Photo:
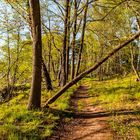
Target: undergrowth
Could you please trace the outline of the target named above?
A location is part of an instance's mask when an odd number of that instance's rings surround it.
[[[111,113],[109,123],[112,128],[117,135],[118,135],[118,139],[134,139],[139,140],[140,138],[140,82],[135,81],[136,77],[132,75],[130,75],[124,78],[116,78],[109,80],[101,81],[95,80],[97,79],[86,78],[84,79],[85,83],[87,83],[89,87],[89,95],[92,97],[91,100],[93,107],[97,107],[98,106],[104,110],[106,112],[107,112]],[[122,112],[121,113],[121,114],[118,113]]]
[[[8,102],[4,103],[0,106],[0,139],[3,140],[7,139],[8,140],[18,140],[22,139],[27,140],[33,140],[44,139],[52,135],[53,131],[57,124],[60,117],[59,114],[54,113],[49,109],[41,110],[37,110],[31,111],[27,110],[28,97],[29,91],[25,91],[24,94],[21,90],[21,93]],[[49,107],[52,108],[59,110],[57,111],[62,111],[67,109],[68,107],[69,109],[69,100],[73,92],[76,88],[76,86],[74,86],[74,87],[70,89],[61,97],[54,103]],[[58,90],[57,88],[56,90],[49,92],[45,91],[42,91],[42,99],[43,105],[47,99],[54,95]]]

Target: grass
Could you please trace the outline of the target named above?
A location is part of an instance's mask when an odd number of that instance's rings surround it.
[[[53,113],[49,110],[37,110],[31,111],[27,110],[28,96],[29,91],[25,91],[24,94],[21,90],[21,93],[8,102],[4,103],[0,106],[0,138],[1,140],[5,139],[12,140],[17,140],[21,139],[28,140],[28,139],[33,140],[44,139],[49,136],[52,135],[53,131],[57,124],[59,119],[60,119],[60,115],[55,113]],[[74,87],[70,89],[61,97],[54,103],[49,107],[56,109],[60,111],[63,111],[69,108],[69,100],[73,92],[76,88],[76,86],[74,86]],[[50,92],[42,91],[42,101],[44,104],[46,100],[56,93],[58,89],[55,90]]]
[[[77,104],[78,108],[79,113],[83,108],[84,106],[84,104],[80,99]]]
[[[131,75],[128,76],[124,78],[115,78],[110,80],[100,81],[95,81],[95,79],[93,79],[85,78],[84,81],[88,84],[90,88],[89,90],[89,94],[92,98],[91,99],[93,106],[100,106],[104,111],[113,112],[115,111],[116,110],[132,110],[133,112],[137,112],[133,115],[131,114],[129,115],[119,115],[115,114],[115,116],[112,112],[112,117],[111,115],[110,118],[109,123],[112,128],[117,135],[118,133],[118,140],[119,138],[126,139],[140,139],[140,112],[139,114],[140,108],[140,83],[135,81],[135,76]]]
[[[94,79],[90,78],[86,78],[81,82],[89,86],[89,95],[93,98],[90,98],[93,106],[98,106],[104,109],[104,111],[113,112],[109,119],[109,123],[112,128],[117,135],[119,139],[135,139],[140,140],[140,115],[138,112],[140,109],[140,83],[135,81],[135,76],[130,75],[125,78],[116,78],[109,80],[102,81],[100,82]],[[33,140],[44,139],[49,136],[53,134],[54,129],[57,125],[60,118],[61,113],[69,108],[69,101],[73,92],[77,87],[78,85],[71,88],[62,96],[54,103],[50,105],[50,108],[57,110],[57,113],[53,113],[52,111],[48,110],[43,110],[27,111],[26,107],[28,100],[28,95],[29,91],[23,91],[7,103],[3,103],[0,107],[0,139],[17,140],[21,139],[28,140],[28,139]],[[54,95],[59,89],[54,90],[49,92],[42,91],[42,106],[46,101],[46,100]],[[133,114],[125,115],[120,115],[113,113],[116,110],[132,110],[137,113]],[[79,112],[84,106],[82,102],[78,102]],[[69,121],[69,118],[65,119]],[[70,117],[66,116],[64,117]]]

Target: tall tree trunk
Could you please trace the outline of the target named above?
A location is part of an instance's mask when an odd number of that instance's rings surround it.
[[[7,68],[8,66],[7,71],[7,87],[8,95],[10,95],[10,91],[11,79],[10,71],[11,63],[11,56],[10,45],[10,41],[9,32],[7,28],[7,43],[8,57],[8,63]]]
[[[76,70],[75,77],[79,74],[79,72],[81,60],[82,53],[84,44],[84,39],[86,26],[87,21],[86,23],[87,15],[87,13],[89,0],[87,0],[84,14],[83,24],[82,33],[80,47],[78,57]]]
[[[70,41],[70,25],[71,27],[70,22],[70,16],[71,10],[70,1],[68,4],[68,18],[67,31],[67,38],[66,51],[66,83],[68,81],[69,69],[69,55]]]
[[[98,73],[99,81],[103,81],[103,66],[100,66],[99,69]],[[104,47],[102,43],[100,43],[100,51],[99,58],[102,58],[103,56],[104,49],[103,51],[103,49]]]
[[[31,29],[33,34],[33,68],[32,79],[31,92],[29,97],[28,108],[29,109],[40,108],[41,104],[41,77],[42,71],[41,73],[42,65],[42,49],[41,32],[41,20],[40,9],[40,5],[39,0],[29,0],[31,16],[31,21],[32,21],[31,25]]]
[[[62,72],[62,62],[63,64],[62,60],[63,62],[62,58],[62,54],[60,54],[60,59],[58,73],[57,77],[58,81],[58,86],[61,86],[63,81],[62,80],[62,75],[63,77]]]
[[[19,57],[20,49],[19,51],[20,43],[20,25],[17,30],[17,43],[16,48],[17,46],[16,51],[16,60],[15,65],[14,72],[12,80],[12,84],[10,93],[12,94],[13,90],[13,88],[17,80],[18,67]]]
[[[47,38],[48,38],[48,42],[45,43],[48,43],[48,56],[47,54],[45,48],[43,53],[44,55],[44,59],[42,56],[42,66],[43,70],[42,68],[44,77],[46,83],[46,87],[48,90],[52,90],[53,88],[52,87],[52,83],[50,75],[51,67],[51,58],[52,60],[51,52],[52,48],[51,50],[51,38],[50,23],[50,18],[49,21],[49,37],[48,37],[48,33],[44,28],[44,30],[46,37]],[[46,61],[47,63],[46,57],[48,57],[48,63],[46,67],[45,62]]]
[[[48,70],[49,75],[50,73],[51,69],[50,71],[51,61],[51,42],[52,41],[48,40],[48,66],[47,64]]]
[[[48,72],[50,75],[50,71],[51,61],[51,35],[50,31],[49,31],[49,35],[48,46]],[[51,25],[50,24],[50,17],[49,19],[49,30],[50,30]]]
[[[93,71],[94,71],[101,65],[105,62],[112,56],[121,49],[133,41],[140,36],[140,32],[138,32],[138,33],[134,35],[126,41],[118,46],[110,52],[103,58],[97,63],[87,70],[86,70],[80,74],[71,81],[64,86],[59,92],[58,90],[58,94],[57,92],[53,97],[48,100],[44,106],[45,107],[49,106],[47,105],[53,103],[56,99],[60,97],[64,92],[75,84],[80,80]]]
[[[74,24],[73,37],[72,48],[72,52],[71,65],[71,80],[74,79],[75,67],[74,62],[75,64],[75,50],[76,38],[77,24],[77,0],[74,0]]]
[[[64,27],[65,25],[64,29],[65,27],[64,31],[64,35],[63,48],[63,55],[62,59],[63,57],[62,62],[62,73],[61,71],[62,77],[62,85],[60,86],[64,86],[66,83],[66,78],[67,80],[66,73],[66,52],[67,46],[68,32],[68,28],[67,30],[68,26],[68,23],[69,9],[70,0],[67,0],[66,2],[66,6],[65,10],[66,8],[65,13],[65,20]]]
[[[138,57],[137,61],[138,59],[137,64],[137,69],[139,72],[140,68],[139,66],[140,62],[140,44],[138,44]],[[137,28],[139,32],[140,30],[140,22],[137,16],[136,18]],[[139,36],[139,40],[140,42],[140,38]]]
[[[14,71],[13,82],[13,87],[16,81],[16,75],[18,71],[18,67],[19,55],[20,49],[19,51],[20,43],[20,27],[18,27],[17,31],[18,29],[17,34],[17,43],[16,56],[16,62]]]

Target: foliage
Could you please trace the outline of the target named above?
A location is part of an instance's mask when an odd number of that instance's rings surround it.
[[[61,87],[57,85],[62,85],[62,82],[66,76],[64,76],[65,71],[68,67],[68,76],[67,82],[69,82],[71,78],[72,68],[75,69],[78,61],[78,55],[80,51],[82,29],[85,21],[86,23],[83,47],[81,54],[79,72],[83,71],[99,61],[111,51],[116,46],[128,39],[125,37],[140,30],[139,19],[140,19],[139,10],[139,1],[137,0],[128,1],[116,0],[101,0],[89,2],[86,20],[84,18],[84,13],[86,5],[86,0],[75,1],[77,2],[77,12],[75,16],[74,0],[70,2],[70,7],[68,17],[66,17],[66,1],[46,0],[42,0],[40,3],[41,21],[42,31],[42,55],[52,81],[53,91],[46,92],[43,79],[42,82],[42,105],[57,92]],[[6,87],[7,87],[7,92],[4,94],[11,94],[11,100],[5,103],[0,105],[0,139],[4,138],[11,139],[41,139],[51,135],[55,126],[56,126],[60,116],[53,113],[48,109],[47,111],[42,110],[28,111],[26,108],[28,98],[30,90],[17,92],[15,91],[8,92],[10,86],[24,85],[30,85],[32,72],[32,57],[34,54],[32,48],[32,31],[31,22],[29,10],[31,8],[28,0],[4,0],[0,2],[0,84],[0,91]],[[90,74],[91,79],[85,77],[84,82],[91,87],[89,93],[92,97],[93,106],[99,105],[107,111],[112,112],[119,109],[124,110],[128,110],[132,109],[136,112],[140,107],[139,81],[138,83],[134,79],[138,78],[131,75],[132,71],[132,60],[130,50],[131,46],[133,48],[134,66],[137,72],[140,70],[140,41],[138,38],[125,48],[121,50],[101,66],[95,72]],[[111,117],[110,124],[115,131],[120,135],[124,137],[128,136],[129,131],[139,139],[140,131],[139,122],[130,121],[134,116],[121,116],[115,115]],[[77,86],[70,89],[60,98],[54,103],[50,107],[60,113],[69,108],[69,101],[73,92]],[[68,66],[66,69],[64,56],[67,51],[67,62]],[[83,106],[82,102],[78,102],[79,110],[81,110]],[[72,50],[74,55],[73,60],[74,65],[72,66]],[[74,21],[77,18],[76,28],[74,25]],[[64,22],[70,18],[68,25]],[[65,36],[68,41],[65,43]],[[139,114],[136,114],[136,115],[139,119]],[[68,27],[66,31],[64,27]],[[75,41],[75,46],[72,44]],[[68,32],[66,35],[64,31]],[[41,66],[39,62],[40,68],[41,72]],[[101,82],[97,81],[98,78]],[[125,79],[124,76],[128,76]],[[36,83],[38,86],[40,83]],[[67,50],[62,49],[67,48]]]

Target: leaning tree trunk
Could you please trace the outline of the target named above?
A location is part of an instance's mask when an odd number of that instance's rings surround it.
[[[31,27],[33,38],[33,68],[32,77],[31,92],[29,97],[28,108],[29,109],[31,109],[40,108],[41,104],[41,77],[42,71],[41,73],[42,65],[42,49],[41,32],[41,22],[40,9],[40,5],[39,0],[29,0],[31,17]]]
[[[48,107],[48,105],[52,103],[58,98],[68,89],[78,82],[80,80],[85,77],[85,76],[93,71],[94,71],[101,65],[105,62],[112,56],[121,49],[133,41],[140,36],[140,32],[139,32],[133,36],[129,39],[123,43],[121,44],[110,52],[111,53],[107,53],[109,54],[107,55],[97,63],[93,66],[87,70],[86,70],[80,74],[74,79],[68,83],[59,91],[54,96],[48,100],[44,106],[44,107]]]

